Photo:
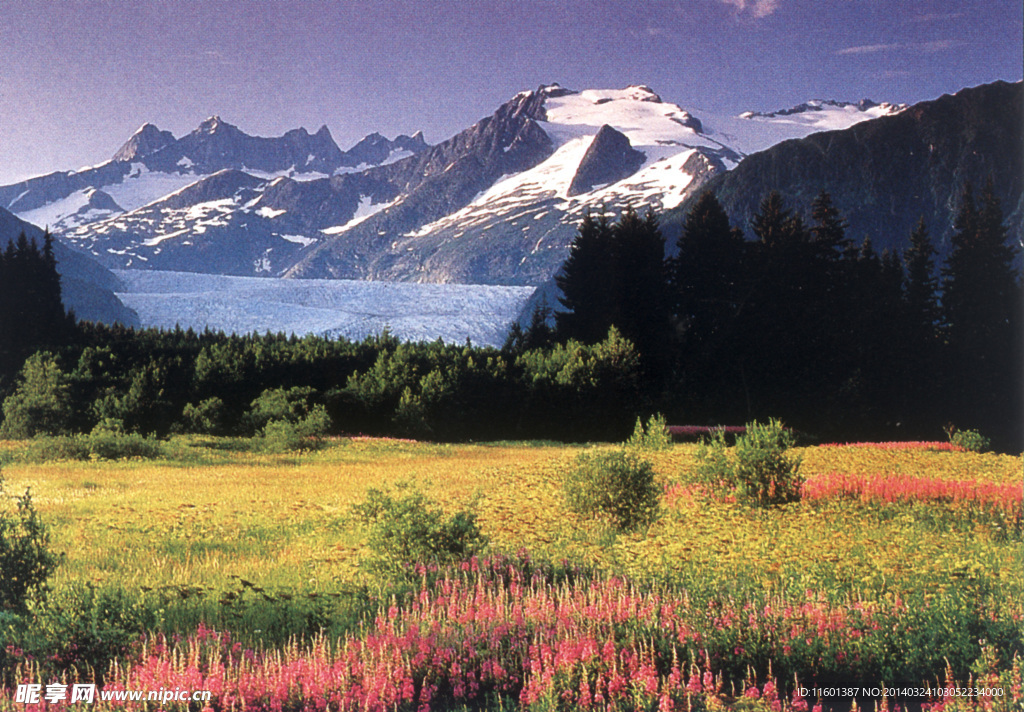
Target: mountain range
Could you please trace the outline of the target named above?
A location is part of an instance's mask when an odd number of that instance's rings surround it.
[[[224,274],[526,285],[546,283],[561,266],[583,211],[633,204],[671,210],[713,176],[737,166],[747,155],[783,140],[898,112],[905,107],[873,103],[811,102],[780,112],[726,117],[692,113],[663,99],[647,86],[576,92],[554,84],[518,94],[482,120],[438,145],[428,146],[420,133],[391,140],[373,133],[345,152],[338,148],[325,126],[312,135],[300,128],[273,139],[252,136],[214,116],[180,139],[147,123],[105,163],[77,171],[51,174],[0,188],[0,205],[37,225],[47,225],[64,242],[90,254],[108,268],[157,269]]]
[[[941,259],[950,253],[953,225],[965,185],[972,184],[977,195],[990,178],[1002,205],[1011,240],[1024,246],[1024,197],[1022,155],[1024,140],[1024,84],[996,82],[916,104],[903,111],[837,131],[819,132],[797,141],[787,141],[748,157],[732,171],[715,176],[704,188],[712,190],[737,227],[747,230],[763,196],[776,189],[790,207],[806,212],[817,193],[826,189],[849,223],[849,236],[858,241],[869,235],[875,251],[906,249],[913,226],[923,217]],[[676,235],[694,199],[689,199],[662,217],[665,233]]]
[[[86,271],[99,289],[111,292],[119,278],[105,270],[143,269],[229,275],[542,286],[548,297],[584,212],[617,212],[627,206],[658,211],[670,246],[692,201],[706,189],[714,190],[737,226],[746,230],[763,196],[778,189],[793,209],[806,211],[817,192],[827,189],[850,224],[851,238],[871,236],[876,249],[905,247],[912,225],[923,215],[943,254],[964,184],[993,178],[1014,240],[1021,240],[1024,209],[1020,168],[1022,85],[996,82],[911,106],[816,99],[788,109],[728,116],[681,108],[641,84],[618,90],[571,90],[554,83],[517,94],[486,118],[434,146],[419,133],[390,140],[375,132],[346,151],[339,148],[326,126],[311,134],[299,128],[274,138],[251,136],[214,115],[181,139],[146,123],[106,162],[76,171],[54,173],[0,188],[0,206],[25,221],[51,229],[76,265],[89,255],[97,264]]]

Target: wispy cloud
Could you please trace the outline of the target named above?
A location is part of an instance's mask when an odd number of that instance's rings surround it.
[[[901,44],[897,43],[889,43],[853,46],[837,50],[836,55],[858,55],[899,50],[915,51],[925,53],[933,53],[945,51],[963,45],[963,41],[953,40],[938,40],[934,41]]]
[[[780,0],[720,0],[726,4],[735,7],[738,13],[748,13],[756,18],[762,18],[770,15],[777,10],[780,4]]]
[[[925,13],[913,16],[910,19],[911,21],[924,23],[939,22],[950,20],[959,19],[966,14],[962,12],[952,12],[950,13]]]
[[[914,46],[928,53],[944,51],[950,49],[960,46],[966,43],[956,40],[939,40],[920,43]]]
[[[840,55],[852,55],[867,54],[895,50],[901,46],[894,43],[892,44],[878,44],[854,46],[841,49],[835,52]]]

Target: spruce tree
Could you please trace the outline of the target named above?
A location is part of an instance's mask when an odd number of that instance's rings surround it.
[[[574,339],[590,344],[599,342],[605,337],[611,324],[612,298],[611,288],[614,260],[611,228],[603,213],[597,220],[588,212],[584,216],[575,238],[570,248],[570,253],[555,281],[562,293],[559,301],[566,310],[556,313],[557,332],[561,340]]]
[[[976,203],[971,185],[965,186],[952,237],[952,249],[943,272],[943,309],[948,347],[946,380],[950,387],[954,424],[962,428],[989,427],[1006,434],[1019,430],[1021,424],[1019,374],[1021,309],[1018,276],[1013,266],[1014,251],[1008,244],[1000,202],[990,179],[982,192],[980,210]]]
[[[686,400],[686,406],[693,416],[725,422],[742,420],[746,415],[746,400],[737,374],[742,368],[739,346],[745,336],[738,327],[738,318],[745,302],[748,286],[745,273],[747,245],[740,230],[731,226],[728,216],[713,193],[704,192],[687,216],[676,244],[677,253],[669,263],[670,285],[678,346],[677,364],[678,388]]]

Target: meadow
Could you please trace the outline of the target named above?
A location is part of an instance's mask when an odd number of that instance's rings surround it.
[[[98,682],[108,690],[211,689],[210,709],[646,709],[810,710],[876,706],[960,710],[1020,710],[1024,612],[1020,457],[959,451],[943,443],[871,443],[797,448],[805,481],[800,502],[760,509],[706,492],[697,482],[694,444],[644,452],[663,494],[654,523],[632,532],[567,510],[561,479],[583,447],[538,442],[443,445],[389,439],[332,438],[318,451],[280,454],[249,452],[230,439],[176,437],[177,455],[148,461],[31,462],[24,443],[0,443],[7,493],[30,492],[64,560],[50,580],[48,596],[20,620],[0,617],[5,676],[0,709],[50,709],[66,705],[16,703],[15,683]],[[351,511],[372,490],[404,483],[447,514],[471,509],[489,548],[470,559],[451,563],[423,561],[399,573],[372,569],[367,529]],[[96,709],[141,709],[146,703],[96,702]],[[956,688],[1000,690],[1002,696],[958,696]],[[152,709],[185,709],[188,704],[172,702]]]

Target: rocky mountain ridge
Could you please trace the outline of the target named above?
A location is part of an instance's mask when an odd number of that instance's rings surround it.
[[[553,84],[517,94],[474,125],[432,147],[419,134],[390,140],[372,133],[345,153],[339,150],[325,127],[313,134],[299,128],[273,140],[251,136],[213,116],[180,140],[150,124],[142,126],[107,163],[78,173],[56,174],[0,189],[0,205],[13,204],[24,218],[51,225],[60,238],[90,253],[109,268],[158,269],[226,274],[524,285],[546,284],[563,263],[583,212],[626,207],[672,210],[712,178],[742,163],[752,146],[808,135],[824,126],[849,125],[889,110],[878,104],[821,103],[814,122],[793,121],[790,114],[742,118],[697,114],[668,102],[644,84],[617,90],[575,91]]]

